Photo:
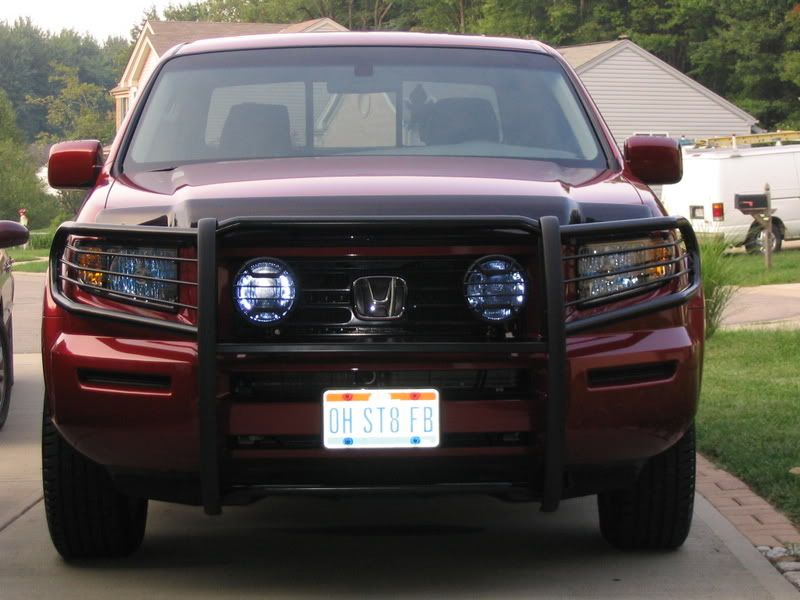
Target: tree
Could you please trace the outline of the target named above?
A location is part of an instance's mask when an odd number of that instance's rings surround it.
[[[26,141],[31,142],[41,133],[56,137],[65,137],[65,133],[55,128],[48,120],[47,107],[44,103],[26,101],[28,97],[39,98],[56,96],[60,93],[62,82],[52,77],[51,61],[56,60],[60,64],[76,68],[80,82],[93,84],[105,90],[111,89],[118,81],[130,52],[131,45],[121,38],[110,38],[101,46],[94,38],[65,29],[57,34],[50,34],[34,26],[29,19],[21,19],[10,25],[0,21],[0,82],[5,90],[18,117],[17,121]]]
[[[780,62],[780,79],[794,90],[800,89],[800,41],[800,5],[797,5],[786,17],[786,42],[788,50],[783,55]],[[778,125],[783,128],[790,129],[800,129],[800,101],[790,104],[790,110],[784,119]]]
[[[16,116],[11,103],[5,90],[0,87],[0,140],[13,142],[19,144],[23,143],[23,135],[17,125]]]
[[[798,99],[800,95],[800,81],[792,77],[798,39],[797,6],[795,0],[733,0],[719,5],[715,25],[704,40],[693,45],[690,50],[690,74],[719,93],[758,117],[762,126],[769,129],[800,126]]]
[[[130,36],[131,44],[135,44],[148,20],[159,20],[158,12],[154,4],[151,7],[143,12],[142,16],[139,22],[130,29]],[[183,20],[202,20],[200,19],[180,19]]]
[[[308,18],[315,18],[307,16],[320,10],[325,11],[326,3],[321,0],[321,6],[316,2],[296,0],[205,0],[205,2],[171,5],[164,9],[164,18],[168,20],[178,20],[224,22],[273,22],[278,23],[298,21]]]
[[[37,133],[47,128],[46,110],[39,106],[27,104],[25,100],[27,95],[45,95],[51,92],[48,80],[49,72],[49,53],[44,43],[45,33],[33,25],[30,19],[19,19],[12,26],[0,21],[0,82],[17,114],[17,120],[27,140],[32,140]]]
[[[227,22],[258,22],[289,23],[325,17],[333,19],[351,29],[360,30],[395,29],[406,29],[412,27],[417,3],[413,0],[207,0],[197,3],[169,5],[164,11],[164,18],[170,20],[214,21]],[[465,0],[476,3],[480,0]]]
[[[128,62],[134,45],[122,37],[108,37],[103,45],[103,53],[105,57],[105,68],[109,72],[100,85],[109,89],[114,86],[119,81]]]
[[[61,133],[63,137],[75,139],[98,139],[105,143],[110,141],[114,134],[114,122],[110,97],[106,90],[97,84],[83,82],[79,79],[77,67],[71,67],[56,63],[52,63],[53,75],[49,78],[60,87],[58,94],[41,98],[29,98],[29,102],[46,106],[48,124],[55,130]],[[52,142],[57,136],[49,135],[48,137]]]
[[[43,186],[36,174],[36,164],[26,151],[23,140],[23,132],[16,126],[16,116],[8,96],[4,90],[0,89],[0,190],[0,219],[17,220],[19,207],[28,209],[31,227],[48,225],[58,211],[53,200],[44,193]]]
[[[544,40],[544,36],[536,33],[547,20],[547,14],[542,2],[526,0],[485,0],[482,9],[483,15],[478,25],[478,32],[483,32],[492,35],[519,37],[525,38],[535,36]]]
[[[477,31],[484,2],[477,0],[444,0],[436,3],[423,3],[422,7],[418,9],[418,17],[422,28],[431,31],[451,32],[464,33]]]

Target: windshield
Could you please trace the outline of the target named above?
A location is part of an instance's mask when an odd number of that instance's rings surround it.
[[[394,155],[399,156],[464,156],[547,160],[566,166],[603,168],[607,163],[590,122],[563,69],[552,57],[535,53],[473,49],[380,47],[322,47],[246,50],[183,56],[170,60],[160,72],[145,105],[122,165],[127,170],[169,169],[187,163],[297,157]]]

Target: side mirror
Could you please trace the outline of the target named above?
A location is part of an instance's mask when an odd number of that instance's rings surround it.
[[[625,161],[628,168],[633,175],[645,183],[654,185],[671,184],[679,182],[682,177],[682,153],[678,142],[672,138],[647,136],[634,136],[627,139],[624,148]]]
[[[29,238],[29,232],[26,227],[14,221],[6,220],[0,220],[0,248],[6,248],[25,244]]]
[[[57,143],[51,148],[48,163],[48,181],[50,186],[57,189],[87,189],[92,187],[95,183],[102,167],[103,161],[103,152],[101,142],[96,140],[82,140]]]

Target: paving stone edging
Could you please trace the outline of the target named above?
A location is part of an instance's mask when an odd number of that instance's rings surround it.
[[[754,493],[744,482],[718,467],[702,456],[697,454],[697,490],[727,519],[795,586],[800,590],[800,533],[786,516],[780,513],[766,501]]]

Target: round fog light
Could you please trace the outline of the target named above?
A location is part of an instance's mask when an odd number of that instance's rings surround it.
[[[233,291],[234,301],[240,314],[252,323],[266,325],[278,323],[288,315],[294,306],[297,291],[295,277],[287,265],[279,260],[271,258],[261,258],[247,263],[234,278]]]
[[[478,260],[468,269],[464,282],[465,296],[470,309],[484,321],[497,323],[507,321],[517,316],[526,303],[528,287],[524,269],[511,257],[499,255],[484,257]]]

